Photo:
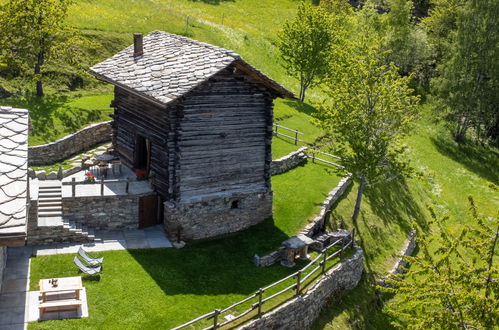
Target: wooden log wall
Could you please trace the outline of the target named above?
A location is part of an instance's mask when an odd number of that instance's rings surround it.
[[[175,169],[177,179],[174,186],[175,195],[182,201],[189,201],[195,198],[214,196],[229,193],[248,193],[270,189],[271,139],[272,141],[273,103],[274,96],[264,87],[233,67],[229,67],[218,74],[186,96],[182,104],[183,117],[179,121],[177,132],[177,145]]]
[[[138,135],[148,138],[151,142],[151,157],[150,174],[153,176],[152,181],[157,192],[165,199],[169,199],[169,171],[168,166],[169,162],[168,141],[171,126],[168,112],[171,111],[154,104],[123,89],[115,87],[115,99],[112,105],[115,107],[114,120],[114,130],[113,143],[124,164],[132,168],[134,165],[136,141]]]

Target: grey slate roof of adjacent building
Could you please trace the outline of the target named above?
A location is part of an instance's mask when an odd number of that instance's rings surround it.
[[[241,59],[239,55],[231,51],[208,44],[200,42],[181,36],[160,31],[154,31],[143,38],[143,55],[133,58],[134,49],[133,45],[126,48],[110,58],[90,68],[90,72],[98,78],[118,86],[138,92],[147,98],[151,98],[161,103],[166,104],[185,94],[214,75],[232,64],[246,72],[283,97],[294,97],[292,93]]]
[[[28,155],[28,111],[24,109],[16,109],[9,107],[0,107],[0,244],[3,236],[26,236],[26,226],[27,212],[26,208],[27,198],[27,177]]]

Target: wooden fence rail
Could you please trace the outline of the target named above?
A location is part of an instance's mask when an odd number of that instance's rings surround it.
[[[263,288],[261,288],[255,293],[223,309],[216,309],[212,312],[200,316],[188,322],[174,328],[171,330],[177,330],[182,329],[201,321],[212,320],[213,324],[204,330],[214,330],[234,322],[251,313],[252,311],[257,310],[256,316],[260,318],[263,312],[262,307],[265,303],[277,297],[282,295],[291,290],[295,290],[295,296],[301,295],[304,288],[309,284],[305,282],[321,269],[320,278],[325,275],[327,268],[327,261],[339,256],[341,258],[346,249],[353,246],[355,238],[355,231],[353,230],[350,238],[346,237],[339,240],[322,249],[319,255],[312,260],[305,266],[301,269]],[[230,311],[234,308],[250,301],[255,298],[258,300],[247,309],[234,316],[233,315],[224,322],[219,322],[221,315]],[[267,297],[263,297],[264,293],[270,289],[290,279],[295,279],[295,283],[292,284]],[[327,254],[331,249],[341,244],[341,248],[333,253]],[[313,266],[316,266],[307,273],[305,271]],[[331,264],[330,267],[334,266],[336,264]]]
[[[302,140],[298,139],[298,135],[304,135],[304,133],[297,131],[299,130],[294,130],[280,125],[276,123],[274,123],[274,127],[275,127],[274,133],[277,135],[283,136],[288,138],[294,140],[294,144],[297,145],[298,142],[309,144],[309,143]],[[294,133],[295,136],[294,137],[289,135],[278,132],[278,128],[280,128]]]
[[[129,186],[131,181],[136,181],[129,178],[125,179],[114,179],[106,180],[102,179],[99,181],[96,180],[95,182],[91,183],[84,181],[78,181],[74,178],[69,182],[65,181],[61,184],[64,185],[71,185],[72,187],[72,197],[76,197],[76,186],[79,185],[91,185],[100,184],[100,195],[103,196],[104,194],[104,186],[105,184],[114,183],[124,183],[125,191],[125,193],[129,194]]]

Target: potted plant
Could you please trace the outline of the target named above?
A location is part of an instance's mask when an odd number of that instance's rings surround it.
[[[146,180],[148,178],[148,174],[147,171],[143,170],[139,170],[135,173],[137,181],[144,180]]]
[[[95,176],[92,174],[87,172],[86,174],[85,172],[85,177],[83,182],[87,184],[91,184],[95,183]]]

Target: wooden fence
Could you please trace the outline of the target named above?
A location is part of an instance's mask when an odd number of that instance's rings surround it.
[[[294,140],[294,144],[297,145],[298,142],[303,142],[301,143],[309,144],[309,143],[302,140],[298,139],[298,135],[304,135],[304,133],[297,131],[299,130],[294,130],[280,125],[276,123],[274,123],[274,127],[275,127],[274,133],[279,136],[283,136],[290,139]],[[294,133],[294,136],[292,136],[278,132],[278,128],[280,128],[291,132]]]
[[[321,271],[319,279],[323,277],[328,269],[337,264],[335,263],[330,263],[328,268],[328,261],[336,257],[342,258],[344,251],[354,245],[354,229],[351,234],[351,238],[343,238],[333,243],[325,248],[312,260],[304,267],[280,280],[260,289],[254,294],[223,309],[218,309],[198,317],[188,322],[174,328],[172,330],[182,329],[203,321],[210,321],[211,325],[204,328],[204,330],[213,329],[217,329],[230,324],[250,314],[251,312],[256,311],[254,317],[261,317],[264,312],[262,308],[264,304],[272,300],[278,302],[276,298],[292,290],[294,291],[294,296],[298,296],[306,292],[305,288],[310,284],[314,282],[311,278],[315,273]],[[225,321],[221,320],[221,316],[229,312],[236,307],[252,300],[257,301],[252,303],[249,308],[241,312],[237,315],[228,314]],[[269,290],[291,279],[294,279],[294,283],[266,297],[263,296]],[[341,248],[330,254],[330,250],[337,248],[341,243]],[[292,298],[288,298],[282,302],[286,301]],[[310,278],[312,280],[307,283]],[[198,323],[197,326],[202,326]]]
[[[324,155],[335,159],[342,160],[342,158],[328,153],[326,153],[319,151],[311,151],[312,155],[313,156],[306,156],[309,158],[315,163],[316,160],[322,162],[326,163],[330,165],[335,166],[340,168],[344,168],[345,167],[341,165],[321,158],[316,157],[316,154]]]
[[[85,181],[76,181],[74,176],[70,182],[64,182],[61,184],[66,185],[71,185],[72,187],[72,192],[71,197],[75,197],[76,195],[76,187],[79,185],[100,184],[100,195],[103,196],[104,194],[104,188],[105,184],[112,183],[123,183],[126,195],[127,193],[128,195],[129,191],[130,182],[134,182],[137,180],[132,180],[128,178],[126,179],[117,179],[105,180],[103,179],[99,180],[95,180],[95,182],[94,183],[90,183]]]

